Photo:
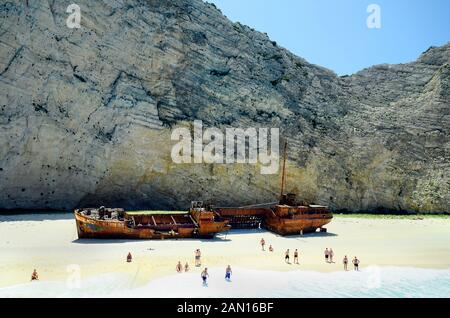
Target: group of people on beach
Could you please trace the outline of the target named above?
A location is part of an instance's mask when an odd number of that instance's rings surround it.
[[[208,281],[209,275],[208,270],[206,267],[201,273],[201,277],[203,282],[203,286],[208,286],[207,279]],[[228,265],[225,270],[225,280],[229,282],[231,282],[231,280],[232,270],[230,265]]]
[[[200,249],[196,249],[194,252],[195,264],[196,268],[201,266],[201,254],[202,256]],[[201,276],[203,283],[204,286],[207,286],[207,281],[209,277],[208,268],[203,268],[205,269],[201,272]],[[231,281],[232,270],[230,265],[228,265],[225,270],[225,280],[230,281]],[[176,270],[179,274],[183,272],[183,266],[181,262],[182,261],[179,261],[176,266]],[[184,271],[187,272],[190,270],[188,262],[184,265]]]
[[[324,252],[325,259],[326,263],[335,263],[333,257],[334,259],[334,252],[332,248],[326,248]],[[295,249],[293,255],[293,263],[296,264],[300,264],[299,261],[299,253],[298,249]],[[355,271],[359,271],[359,268],[360,260],[355,256],[352,262]],[[286,264],[291,264],[290,259],[290,249],[287,249],[284,254],[284,259]],[[348,266],[349,260],[346,254],[343,260],[344,270],[348,272]],[[265,238],[261,238],[260,243],[262,251],[265,251],[265,247],[266,243],[264,239]],[[271,244],[269,247],[269,251],[271,252],[275,251],[274,250]]]
[[[324,252],[325,260],[328,263],[334,263],[333,259],[334,255],[334,250],[333,252],[332,248],[326,248]],[[355,271],[359,271],[359,268],[360,260],[355,256],[353,260],[352,261],[354,268]],[[348,264],[349,260],[346,254],[343,259],[344,270],[347,271],[348,271]]]
[[[299,253],[298,249],[295,249],[294,254],[294,264],[299,264]],[[285,262],[288,264],[290,264],[290,251],[288,248],[285,253]],[[266,243],[264,239],[265,238],[261,238],[260,243],[263,252],[264,250],[265,252],[265,247]],[[269,245],[269,249],[268,247],[269,252],[274,252],[274,249],[272,245]]]
[[[294,257],[293,262],[294,260],[294,264],[299,264],[299,254],[298,249],[295,249],[293,256]],[[287,249],[285,253],[285,261],[287,264],[291,264],[290,261],[290,249]]]
[[[265,251],[265,247],[266,243],[264,239],[265,238],[261,238],[260,245],[261,243],[262,251]],[[273,245],[269,245],[269,249],[268,247],[269,252],[273,252],[274,250],[272,246]]]
[[[190,269],[188,262],[185,263],[184,268],[183,266],[181,262],[182,261],[178,261],[178,262],[176,266],[176,270],[178,273],[182,273],[184,269],[184,272],[188,272]]]

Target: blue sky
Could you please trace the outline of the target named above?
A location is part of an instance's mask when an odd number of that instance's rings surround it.
[[[238,21],[262,32],[266,32],[272,40],[312,63],[327,67],[340,75],[351,74],[371,65],[386,63],[403,63],[415,60],[420,54],[431,46],[440,46],[450,41],[450,0],[284,0],[208,0],[216,5],[233,22]],[[381,10],[381,29],[368,29],[366,22],[368,17],[367,8],[371,4],[378,4]]]

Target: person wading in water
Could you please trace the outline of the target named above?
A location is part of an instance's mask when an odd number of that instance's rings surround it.
[[[226,269],[225,279],[228,281],[231,281],[231,278],[232,270],[230,265],[228,265]]]
[[[205,268],[201,273],[202,280],[203,282],[203,286],[207,286],[207,279],[209,276],[208,271],[207,273],[207,268]]]

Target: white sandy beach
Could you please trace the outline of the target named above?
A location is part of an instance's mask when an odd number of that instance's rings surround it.
[[[227,289],[217,287],[225,284],[222,273],[229,263],[234,269],[233,284],[241,286],[240,291],[259,293],[264,297],[272,294],[261,292],[273,286],[280,292],[288,281],[305,281],[305,277],[316,277],[315,281],[320,282],[326,273],[335,272],[332,280],[358,282],[360,278],[367,282],[368,276],[381,270],[388,277],[400,277],[401,273],[414,277],[410,269],[423,269],[420,276],[432,278],[440,277],[440,283],[449,284],[450,271],[450,218],[426,217],[422,220],[395,218],[353,218],[336,216],[328,226],[328,233],[289,237],[281,237],[263,230],[232,231],[213,240],[174,240],[154,241],[78,240],[72,214],[28,215],[0,216],[0,296],[26,296],[23,286],[34,295],[43,295],[46,284],[54,284],[67,291],[67,284],[77,284],[78,277],[84,286],[94,284],[99,295],[99,288],[109,295],[121,295],[113,286],[119,286],[134,290],[147,290],[146,295],[175,296],[176,292],[171,295],[164,295],[176,289],[178,284],[187,286],[199,278],[200,268],[194,268],[194,250],[200,248],[202,252],[202,266],[212,268],[211,283],[220,277],[220,283],[212,284],[207,294],[216,288],[219,296]],[[356,255],[361,261],[362,273],[343,272],[342,259],[345,254],[351,259]],[[300,265],[284,264],[284,251],[289,248],[292,252],[297,248],[300,252]],[[326,247],[334,248],[336,263],[326,264],[322,253]],[[183,264],[188,261],[192,269],[189,273],[175,274],[175,265],[180,260]],[[259,241],[262,237],[276,249],[273,253],[260,251]],[[234,281],[245,282],[250,277],[257,282],[248,290]],[[35,267],[41,277],[39,282],[29,283],[31,272]],[[126,254],[130,251],[134,258],[132,263],[125,263]],[[202,296],[205,292],[201,289],[192,295]],[[86,296],[81,291],[69,295]],[[65,292],[59,291],[57,295],[63,296]],[[185,293],[185,287],[178,290]]]

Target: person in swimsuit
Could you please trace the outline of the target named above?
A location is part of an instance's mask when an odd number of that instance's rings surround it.
[[[328,264],[329,263],[329,259],[328,261],[329,257],[329,251],[327,247],[325,251],[324,250],[325,260]]]
[[[265,241],[263,237],[260,242],[262,249],[262,251],[265,251],[264,246],[265,248]]]
[[[343,260],[344,268],[345,271],[348,271],[348,258],[346,254]]]
[[[203,285],[206,286],[207,286],[207,279],[209,276],[208,271],[207,273],[207,268],[206,268],[201,272],[201,276],[203,281]]]
[[[289,255],[290,253],[288,248],[287,251],[285,253],[285,261],[286,263],[290,263],[289,260],[290,256]]]
[[[232,270],[230,265],[228,265],[226,269],[225,280],[230,281],[231,281],[231,278]]]
[[[31,277],[31,281],[35,280],[39,280],[38,274],[35,268],[34,270]]]
[[[184,268],[185,272],[188,272],[190,268],[189,269],[189,265],[187,261],[185,265],[185,270]]]
[[[269,251],[272,252],[275,250],[273,248],[271,244],[269,247]]]
[[[177,265],[176,266],[176,271],[179,273],[181,273],[183,269],[183,267],[180,261],[179,261]]]
[[[359,259],[357,259],[356,255],[353,260],[354,269],[355,271],[359,271],[359,263],[360,263]]]
[[[127,256],[127,262],[132,262],[132,256],[130,252],[129,252]]]
[[[298,259],[298,251],[299,250],[295,249],[294,254],[294,262],[295,264],[299,264]]]
[[[331,247],[329,250],[329,255],[330,263],[333,263],[333,259],[334,253]]]
[[[197,249],[195,252],[195,266],[197,267],[201,266],[201,262],[200,257],[201,259],[201,254],[200,249]]]

